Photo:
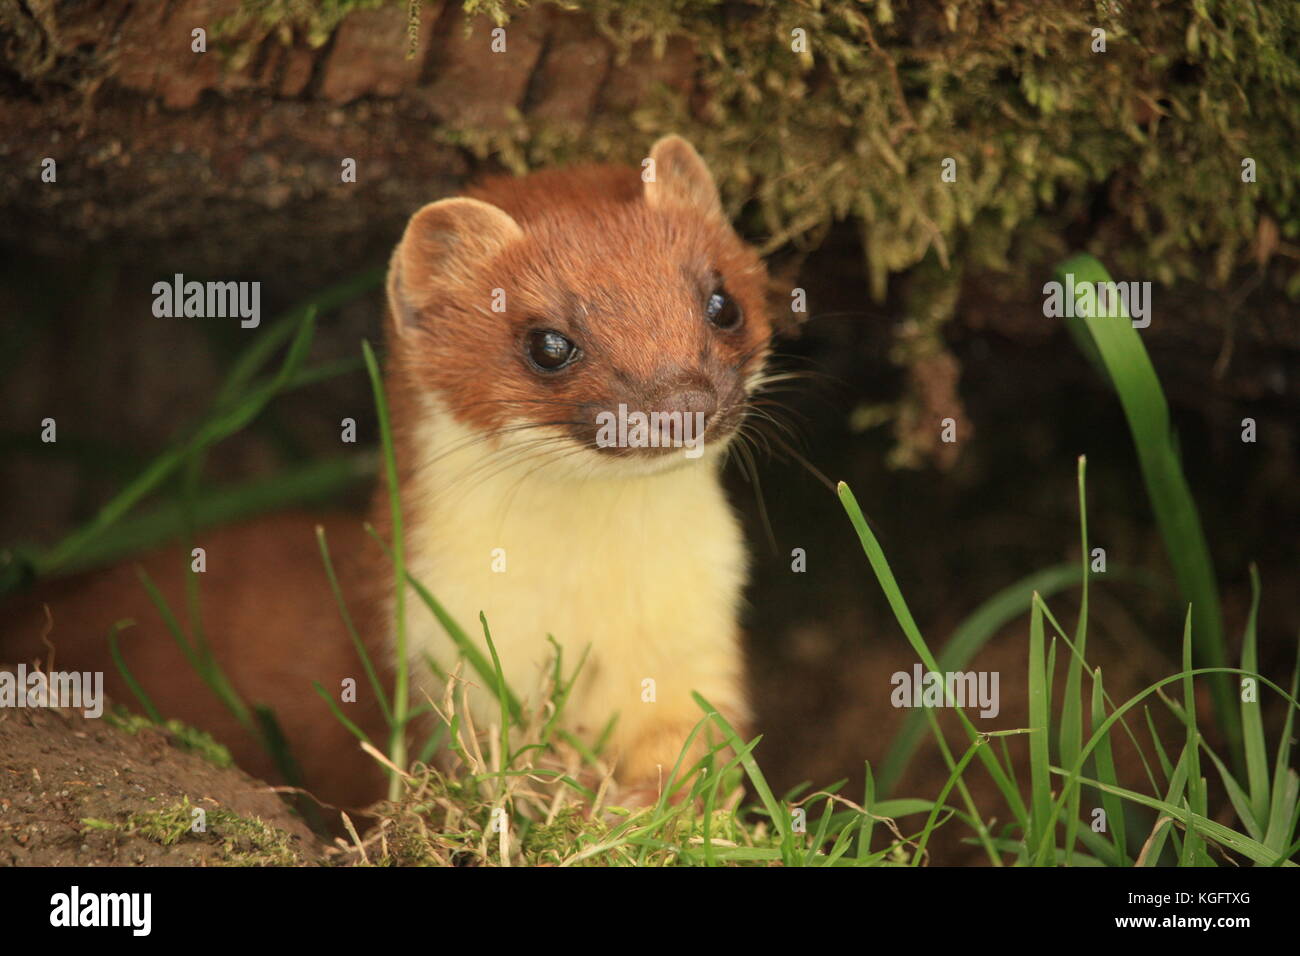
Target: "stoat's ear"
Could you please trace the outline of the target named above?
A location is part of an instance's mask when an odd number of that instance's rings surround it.
[[[436,291],[472,278],[475,270],[513,241],[523,238],[522,230],[512,217],[494,205],[472,198],[450,198],[427,204],[413,215],[391,259],[387,282],[388,297],[397,332],[402,333],[418,322],[421,310],[432,300]]]
[[[652,162],[653,178],[645,182],[645,200],[651,207],[671,203],[682,203],[708,216],[722,217],[722,208],[717,188],[712,176],[703,160],[691,144],[680,136],[674,134],[662,138],[655,143],[650,152]]]

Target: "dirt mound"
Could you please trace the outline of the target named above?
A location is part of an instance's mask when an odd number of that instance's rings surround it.
[[[325,846],[267,785],[232,767],[222,767],[209,756],[185,749],[186,743],[172,731],[139,722],[87,718],[72,710],[0,708],[0,865],[311,865],[323,862]]]

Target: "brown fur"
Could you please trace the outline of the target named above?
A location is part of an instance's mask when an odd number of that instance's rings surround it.
[[[315,525],[322,523],[361,633],[374,633],[375,607],[369,597],[371,577],[358,563],[374,549],[355,516],[288,513],[201,533],[195,543],[207,551],[207,571],[199,577],[203,623],[214,656],[246,702],[271,704],[313,793],[325,802],[347,808],[364,807],[383,794],[383,777],[311,687],[317,680],[337,698],[343,677],[358,680],[358,703],[339,705],[382,746],[384,726],[331,594],[315,540]],[[49,670],[52,645],[54,670],[103,671],[109,698],[140,710],[109,654],[107,636],[113,623],[126,617],[137,622],[118,637],[125,661],[162,715],[205,729],[230,748],[237,763],[252,774],[274,782],[283,782],[257,740],[245,731],[188,664],[136,575],[136,565],[145,568],[180,621],[185,622],[184,574],[189,555],[169,547],[116,567],[46,584],[5,604],[0,612],[0,661],[9,664],[39,661]],[[382,650],[376,644],[370,654],[387,671]]]
[[[477,262],[465,254],[493,247],[493,230],[514,228],[493,210],[469,211],[474,229],[456,235],[435,215],[421,233],[419,214],[395,255],[389,294],[410,298],[410,323],[391,317],[387,383],[403,488],[409,484],[413,432],[424,396],[439,395],[461,422],[487,435],[511,421],[567,423],[577,438],[589,439],[595,408],[651,408],[674,389],[700,387],[716,391],[719,419],[739,416],[747,378],[761,369],[771,329],[764,307],[765,270],[722,218],[711,181],[692,149],[664,150],[659,182],[646,189],[632,168],[592,167],[489,180],[469,193],[512,218],[523,236]],[[288,513],[206,533],[196,543],[207,548],[208,568],[201,580],[204,625],[216,658],[246,700],[273,705],[313,792],[329,803],[354,808],[382,795],[382,775],[311,689],[313,679],[337,696],[342,678],[356,678],[360,702],[372,696],[330,593],[314,537],[315,517]],[[45,607],[52,609],[55,668],[104,671],[110,696],[135,705],[109,656],[105,637],[112,623],[128,616],[138,623],[121,637],[128,664],[163,713],[212,732],[248,771],[277,781],[269,758],[206,688],[176,647],[129,565],[42,586],[5,606],[0,619],[0,661],[44,660]],[[391,687],[382,603],[392,592],[392,569],[353,517],[326,518],[327,532],[352,613]],[[562,375],[542,377],[525,362],[520,337],[540,326],[580,339],[586,357]],[[185,556],[170,548],[140,558],[178,615],[183,615]],[[701,316],[705,300],[720,280],[744,312],[744,324],[731,332],[710,328]],[[359,702],[343,709],[382,746],[385,732],[376,706]],[[374,505],[374,522],[386,539],[391,535],[387,490],[381,481]],[[489,310],[495,288],[506,291],[506,313]],[[407,507],[403,520],[418,523],[421,515]]]
[[[742,401],[744,376],[762,365],[771,331],[764,300],[766,273],[760,260],[720,216],[707,216],[686,203],[648,204],[636,171],[620,167],[589,167],[536,173],[522,179],[494,178],[468,193],[510,214],[524,235],[470,274],[429,271],[429,281],[415,292],[423,318],[401,335],[390,334],[390,356],[397,375],[390,378],[390,390],[405,422],[408,404],[400,394],[437,393],[462,422],[485,433],[514,420],[565,422],[582,441],[593,439],[595,411],[626,403],[629,408],[655,408],[672,388],[700,381],[717,389],[720,408]],[[581,342],[586,358],[562,374],[544,379],[526,364],[521,341],[531,328],[552,329]],[[700,315],[717,275],[743,310],[745,324],[732,334],[711,330]],[[506,312],[490,312],[494,289],[505,291]]]

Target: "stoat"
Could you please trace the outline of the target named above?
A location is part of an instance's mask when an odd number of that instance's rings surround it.
[[[553,655],[552,634],[572,661],[588,653],[562,717],[569,730],[590,740],[617,714],[607,746],[621,784],[653,786],[669,772],[703,712],[691,696],[696,690],[739,728],[749,721],[738,620],[748,563],[742,530],[720,487],[720,466],[763,369],[772,333],[765,306],[766,268],[727,223],[711,173],[689,142],[672,135],[656,142],[642,171],[610,166],[564,169],[489,180],[461,197],[432,202],[413,215],[392,257],[388,275],[387,384],[400,473],[400,497],[409,572],[482,644],[479,612],[484,612],[509,686],[534,707]],[[442,697],[423,654],[445,667],[457,657],[454,644],[413,590],[406,598],[408,655],[421,687],[436,700]],[[480,728],[496,718],[494,699],[482,688],[471,693],[470,706]],[[376,503],[376,525],[388,528],[389,499],[381,487]],[[391,602],[384,634],[395,633]]]
[[[724,452],[743,419],[769,349],[765,266],[728,226],[710,173],[689,143],[672,136],[655,143],[643,173],[627,167],[588,167],[489,180],[463,197],[434,202],[415,213],[393,255],[388,280],[386,385],[396,446],[405,554],[411,574],[480,642],[479,613],[485,613],[510,688],[534,707],[556,638],[571,664],[589,652],[563,714],[568,729],[591,740],[618,714],[607,748],[619,784],[653,790],[671,769],[690,730],[704,715],[690,694],[696,690],[743,732],[748,717],[738,628],[747,550],[718,480]],[[202,533],[208,563],[200,585],[204,628],[214,656],[245,701],[272,706],[311,791],[328,803],[357,808],[383,794],[383,775],[311,689],[362,685],[344,713],[379,743],[386,738],[383,716],[358,677],[360,667],[324,573],[313,530],[323,523],[357,627],[389,683],[394,642],[393,569],[352,517],[283,514]],[[121,639],[124,659],[161,713],[211,731],[248,771],[273,779],[278,771],[257,740],[214,696],[183,656],[134,573],[140,562],[173,609],[185,609],[184,563],[171,548],[89,576],[48,583],[0,609],[0,662],[43,660],[57,647],[57,667],[104,672],[111,699],[133,700],[105,638],[115,621],[136,621]],[[416,594],[405,596],[414,703],[443,699],[424,653],[447,669],[457,657],[449,638]],[[391,541],[388,490],[380,483],[373,523]],[[497,717],[488,691],[469,696],[480,729]]]

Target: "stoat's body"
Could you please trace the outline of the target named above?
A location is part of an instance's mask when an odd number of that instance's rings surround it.
[[[609,749],[621,781],[648,785],[670,770],[690,729],[704,716],[690,694],[696,690],[738,725],[747,720],[738,622],[747,561],[742,533],[720,487],[719,465],[767,353],[762,264],[725,223],[707,168],[687,143],[672,136],[654,147],[655,181],[643,184],[631,169],[569,170],[489,183],[470,198],[436,202],[416,214],[395,254],[390,274],[389,388],[398,443],[406,550],[411,572],[480,643],[479,611],[484,611],[510,687],[535,706],[553,655],[548,633],[563,645],[570,665],[589,648],[585,666],[564,710],[567,727],[591,740],[617,712]],[[625,409],[703,415],[704,453],[690,456],[685,448],[609,448],[596,441],[598,414]],[[424,652],[445,668],[457,658],[453,643],[413,591],[407,596],[408,644],[414,674],[428,675]],[[480,726],[498,717],[491,696],[477,691],[470,699]],[[382,521],[388,501],[381,491],[376,513]]]
[[[657,762],[672,766],[686,733],[704,715],[689,693],[695,689],[735,721],[746,716],[736,620],[747,561],[740,530],[724,498],[712,464],[638,478],[558,476],[524,458],[505,463],[478,444],[446,455],[445,449],[467,440],[466,429],[443,411],[431,414],[417,434],[415,479],[406,488],[406,509],[421,516],[410,529],[407,549],[412,572],[471,634],[480,634],[479,611],[485,612],[509,687],[535,704],[554,654],[547,633],[563,643],[570,668],[590,645],[589,655],[565,711],[567,724],[590,739],[616,713],[620,714],[610,744],[624,756],[620,771],[632,779],[653,779]],[[457,657],[452,641],[417,596],[408,595],[410,648],[415,655],[427,649],[444,668]],[[499,719],[486,694],[472,695],[479,728]],[[423,661],[413,659],[413,673],[429,675]]]
[[[746,560],[741,533],[718,484],[719,465],[761,371],[769,340],[763,265],[725,222],[710,173],[689,144],[671,137],[654,146],[654,182],[625,167],[561,170],[490,182],[467,197],[433,203],[414,215],[394,255],[389,277],[386,382],[397,449],[406,553],[412,574],[480,641],[479,612],[485,611],[509,684],[534,705],[553,636],[564,646],[567,670],[591,649],[564,713],[569,728],[591,739],[615,712],[620,716],[607,750],[621,783],[651,787],[669,771],[700,712],[689,692],[697,690],[742,729],[746,718],[738,617]],[[204,629],[214,655],[246,702],[271,706],[313,793],[328,803],[357,807],[383,794],[384,778],[312,688],[359,688],[339,706],[377,742],[388,732],[380,708],[368,692],[320,560],[313,529],[322,520],[353,619],[375,658],[393,646],[393,570],[352,518],[285,515],[203,533],[208,565],[200,582]],[[161,713],[212,731],[251,772],[275,779],[278,768],[187,662],[128,565],[82,579],[50,583],[0,610],[0,662],[47,660],[53,644],[59,667],[104,672],[111,698],[133,699],[104,638],[116,620],[138,622],[122,639],[126,661]],[[632,412],[675,412],[704,420],[703,449],[599,447],[599,416],[623,407]],[[422,656],[427,651],[445,668],[455,661],[451,642],[414,593],[406,598],[412,674],[440,701]],[[173,609],[186,608],[184,573],[191,559],[170,549],[141,559]],[[387,489],[380,486],[374,516],[381,536],[390,534]],[[481,729],[497,716],[484,692],[471,697]]]

